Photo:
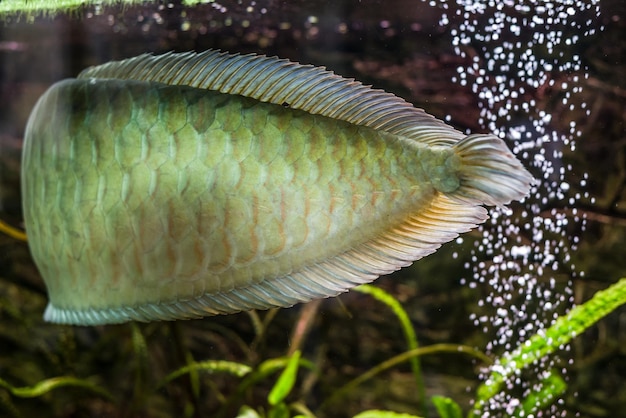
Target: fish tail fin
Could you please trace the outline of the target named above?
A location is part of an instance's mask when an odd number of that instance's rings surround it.
[[[508,148],[503,140],[493,135],[475,134],[466,137],[453,145],[453,149],[460,161],[458,173],[460,187],[449,196],[455,199],[476,204],[483,204],[502,207],[514,200],[520,200],[527,196],[534,179]]]

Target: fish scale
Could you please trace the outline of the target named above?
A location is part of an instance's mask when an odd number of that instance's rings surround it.
[[[53,165],[58,175],[70,169],[83,179],[80,196],[76,192],[75,176],[66,178],[55,193],[59,205],[37,207],[38,212],[29,212],[29,219],[44,217],[46,213],[59,214],[53,224],[68,232],[57,236],[54,246],[34,253],[38,260],[47,259],[40,267],[46,276],[61,280],[76,278],[71,289],[94,297],[83,297],[77,307],[108,308],[101,296],[107,290],[121,296],[129,291],[120,284],[117,289],[99,289],[97,283],[90,283],[90,289],[81,289],[81,277],[94,277],[92,265],[100,265],[97,276],[105,277],[103,281],[120,283],[120,277],[130,277],[128,288],[140,284],[148,289],[143,294],[135,293],[129,304],[142,304],[149,300],[167,301],[169,295],[160,295],[162,270],[170,264],[166,276],[177,276],[179,288],[193,287],[192,297],[207,291],[231,289],[268,276],[266,264],[277,263],[290,272],[310,260],[318,260],[320,247],[347,248],[344,236],[353,229],[354,213],[368,216],[360,220],[358,235],[372,235],[378,228],[367,226],[380,213],[387,213],[398,206],[401,214],[411,202],[365,198],[372,190],[409,189],[407,185],[421,182],[421,177],[396,178],[393,184],[387,176],[362,178],[361,159],[368,158],[368,167],[378,166],[377,172],[393,172],[391,165],[408,163],[401,153],[395,163],[375,132],[366,128],[350,126],[343,135],[337,133],[336,124],[292,110],[219,93],[200,97],[195,89],[182,90],[160,85],[123,85],[115,81],[75,82],[61,86],[65,91],[55,99],[55,89],[49,93],[50,101],[43,107],[68,108],[68,103],[79,103],[63,119],[69,121],[66,128],[54,127],[55,136],[50,136],[44,120],[31,128],[31,134],[42,148],[39,155],[46,156],[59,133],[72,140],[61,144],[78,151],[52,160],[44,157],[29,162],[33,171],[26,179],[34,190]],[[301,149],[292,169],[286,169],[291,158],[290,121],[307,116],[310,122],[308,137],[293,134]],[[114,140],[96,134],[100,127],[84,122],[95,118],[90,114],[101,109],[102,98],[108,96],[108,133]],[[67,251],[74,261],[71,272],[48,253],[52,249]],[[200,106],[214,122],[209,125],[190,118]],[[105,248],[91,253],[83,251],[88,237],[90,242],[110,242]],[[209,162],[193,157],[199,143],[205,141]],[[96,141],[97,163],[90,164],[91,153],[81,151],[91,141]],[[203,207],[205,222],[194,224],[196,217],[188,207]],[[178,193],[178,174],[183,170],[189,180],[182,193]],[[51,297],[64,298],[56,294],[62,286],[53,281],[49,283]],[[158,107],[158,116],[150,113],[154,99],[169,105]],[[126,193],[119,192],[123,177],[132,179]],[[205,276],[218,276],[212,284],[196,285]],[[256,132],[254,145],[249,137],[240,135],[242,129]],[[33,241],[52,231],[31,231]],[[188,272],[183,266],[195,266],[207,259],[206,269],[191,268]],[[238,274],[242,265],[248,265],[253,274]],[[107,263],[122,264],[115,275]],[[353,145],[346,141],[346,136],[362,138]],[[308,219],[302,219],[302,206],[308,206]],[[214,166],[211,175],[204,176],[205,166]],[[100,211],[92,213],[94,200]],[[96,192],[104,180],[104,192]],[[294,261],[293,252],[298,253],[299,262]],[[148,127],[144,136],[139,126]],[[100,163],[113,159],[113,164]]]
[[[228,55],[211,51],[196,55],[143,56],[86,70],[79,78],[58,82],[41,97],[27,124],[22,167],[23,206],[31,251],[51,296],[45,318],[55,322],[82,324],[116,323],[131,320],[180,319],[292,304],[316,298],[331,296],[395,270],[435,251],[439,246],[487,219],[482,203],[502,205],[525,196],[532,179],[499,139],[488,135],[464,136],[396,97],[316,68],[265,57]]]

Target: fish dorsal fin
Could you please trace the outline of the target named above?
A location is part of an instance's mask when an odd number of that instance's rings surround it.
[[[443,244],[468,231],[486,220],[487,212],[483,207],[469,205],[455,201],[442,194],[436,194],[428,207],[412,215],[390,229],[342,253],[309,265],[284,276],[272,277],[251,285],[216,293],[208,293],[195,298],[112,309],[78,311],[61,309],[49,305],[44,316],[47,321],[88,325],[125,322],[131,320],[141,321],[187,319],[219,314],[229,314],[252,309],[266,309],[274,307],[285,307],[319,298],[335,296],[357,285],[371,282],[381,275],[387,274],[409,265],[413,262],[434,252]]]
[[[284,59],[253,54],[243,55],[226,53],[216,50],[209,50],[202,53],[168,53],[157,56],[146,54],[120,61],[115,61],[89,68],[79,74],[78,78],[99,78],[150,81],[173,85],[181,85],[250,97],[261,101],[289,107],[410,138],[431,145],[449,146],[461,139],[464,135],[420,109],[392,94],[366,86],[357,81],[339,76],[324,68],[300,64]]]

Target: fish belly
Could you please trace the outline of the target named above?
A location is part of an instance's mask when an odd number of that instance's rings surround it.
[[[66,80],[55,85],[39,100],[27,127],[23,161],[24,212],[32,254],[47,284],[52,305],[64,309],[111,309],[120,306],[139,306],[155,300],[167,303],[230,291],[294,272],[352,249],[396,225],[428,203],[436,193],[419,161],[414,142],[366,127],[247,98],[193,88],[152,83],[114,80]]]

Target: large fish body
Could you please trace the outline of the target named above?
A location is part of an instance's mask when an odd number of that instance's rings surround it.
[[[28,122],[24,148],[22,173],[25,220],[31,252],[47,286],[51,300],[44,317],[53,322],[80,324],[114,323],[135,320],[178,319],[280,306],[331,296],[395,270],[437,250],[439,246],[487,219],[483,205],[503,205],[526,194],[532,179],[499,138],[489,135],[464,135],[396,97],[318,68],[261,56],[240,56],[211,51],[201,54],[145,55],[88,69],[77,78],[56,83],[40,98]]]

